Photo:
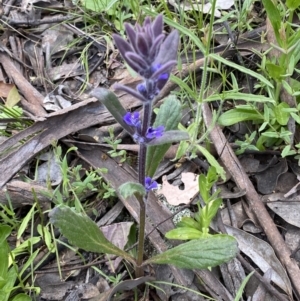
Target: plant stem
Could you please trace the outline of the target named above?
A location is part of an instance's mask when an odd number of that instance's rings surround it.
[[[204,62],[203,67],[201,84],[199,93],[197,110],[196,113],[195,122],[199,127],[200,123],[202,114],[202,104],[204,96],[204,92],[206,87],[207,76],[207,72],[209,59],[210,48],[212,37],[214,18],[214,14],[216,6],[216,0],[213,0],[212,3],[211,11],[211,15],[208,34],[207,44],[205,50]],[[194,134],[192,138],[192,144],[195,144],[197,140],[198,132],[199,131],[194,131]]]
[[[136,277],[142,277],[144,273],[142,267],[140,267],[143,261],[144,244],[145,236],[146,209],[146,204],[145,206],[147,200],[148,194],[143,198],[138,196],[138,200],[140,205],[140,215],[139,232],[138,243],[137,260]],[[146,169],[146,159],[147,147],[144,143],[140,143],[139,148],[138,171],[138,180],[141,185],[145,185]],[[145,138],[148,127],[149,128],[151,116],[152,102],[147,102],[149,103],[144,104],[144,110],[143,114],[142,125],[141,136]]]
[[[145,238],[145,232],[146,212],[146,207],[145,205],[146,199],[142,199],[144,198],[140,196],[138,198],[140,206],[140,221],[139,228],[138,247],[137,258],[136,277],[138,278],[144,276],[144,271],[142,266],[141,268],[141,266],[143,262],[144,242]]]

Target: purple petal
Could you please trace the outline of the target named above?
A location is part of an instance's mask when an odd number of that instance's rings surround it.
[[[132,52],[127,52],[125,56],[126,56],[126,60],[127,62],[130,61],[138,66],[140,70],[146,70],[148,69],[148,65],[146,61],[137,54]]]
[[[158,188],[158,184],[157,182],[152,180],[151,177],[146,177],[145,180],[145,188],[148,193],[151,190],[156,189]]]
[[[138,128],[141,126],[140,116],[139,112],[136,112],[132,113],[128,112],[124,115],[123,119],[126,124],[130,126],[132,126]]]
[[[113,34],[113,37],[116,45],[123,58],[125,58],[125,54],[128,52],[132,52],[133,50],[130,44],[126,41],[120,36],[115,34]]]
[[[136,43],[136,33],[134,29],[130,24],[126,23],[125,24],[125,29],[130,42],[132,46],[136,52],[138,51]]]
[[[133,70],[139,74],[143,74],[144,70],[147,68],[143,60],[141,58],[140,60],[136,57],[138,56],[136,53],[132,52],[127,52],[124,57],[124,59],[127,63]],[[142,64],[142,65],[140,64],[141,62]],[[135,59],[132,59],[133,58]]]
[[[163,65],[158,64],[154,65],[153,65],[152,69],[154,73],[152,74],[151,78],[155,79],[159,79],[160,76],[167,73],[168,74],[170,73],[173,67],[177,62],[176,60],[172,60],[167,62]]]
[[[160,75],[156,82],[156,87],[158,91],[161,91],[162,89],[166,84],[168,80],[169,76],[169,74],[165,73],[161,75]]]
[[[116,90],[123,91],[129,94],[130,94],[136,98],[142,101],[142,102],[146,102],[148,100],[142,96],[144,95],[142,95],[135,90],[127,86],[122,85],[118,84],[116,84],[112,87]]]
[[[147,57],[149,53],[149,48],[148,43],[143,34],[139,33],[137,36],[137,47],[139,51],[139,53],[145,57]]]
[[[151,139],[158,138],[162,136],[165,128],[163,127],[165,126],[159,126],[156,128],[149,127],[146,134],[146,138]]]
[[[163,15],[159,14],[161,15],[158,15],[152,23],[152,27],[153,35],[155,38],[159,36],[161,33],[162,35],[163,27]]]
[[[149,52],[149,59],[153,61],[153,60],[156,56],[158,54],[160,46],[162,42],[165,37],[165,35],[164,34],[160,34],[160,35],[156,37],[154,41],[153,40],[152,45]]]
[[[157,89],[157,85],[153,80],[149,79],[147,82],[147,87],[145,83],[142,83],[137,86],[137,90],[143,97],[149,101],[153,100],[156,95],[157,97],[157,95],[159,91]]]
[[[146,95],[147,91],[145,84],[146,83],[141,83],[139,84],[138,84],[136,88],[139,93],[143,95]]]
[[[168,35],[161,45],[160,48],[159,52],[155,60],[155,63],[165,64],[167,62],[171,60],[176,60],[179,42],[179,34],[177,30],[174,30]]]
[[[143,27],[147,27],[147,26],[151,25],[151,18],[148,16],[147,16],[144,21],[143,26]]]

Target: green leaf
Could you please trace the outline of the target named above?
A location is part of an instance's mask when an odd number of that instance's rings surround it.
[[[183,140],[188,140],[190,136],[189,135],[187,132],[185,132],[177,130],[172,130],[174,131],[168,131],[164,132],[163,136],[159,138],[153,140],[146,144],[149,145],[162,145],[166,144],[170,145],[170,144],[175,142],[179,142]]]
[[[238,251],[237,242],[234,237],[228,235],[219,234],[208,237],[192,240],[166,251],[147,260],[143,264],[143,266],[150,264],[170,264],[180,268],[195,269],[204,269],[216,266],[228,261],[235,257]]]
[[[274,79],[278,81],[280,81],[285,73],[285,68],[284,68],[281,66],[276,65],[270,62],[267,62],[266,64],[266,68],[270,76]],[[258,94],[257,96],[259,96]]]
[[[187,83],[180,78],[171,74],[170,79],[171,81],[179,86],[181,91],[186,91],[188,93],[189,97],[194,98],[192,99],[197,99],[198,95],[197,94],[197,90],[193,90]]]
[[[300,5],[300,0],[287,0],[286,3],[287,7],[291,10],[293,10],[297,9]]]
[[[224,181],[226,178],[225,172],[223,168],[218,162],[210,153],[207,149],[200,145],[197,145],[198,150],[204,155],[208,162],[211,166],[215,167],[217,173]]]
[[[126,199],[131,196],[136,195],[144,196],[146,195],[146,191],[144,187],[144,186],[139,183],[132,182],[128,182],[123,184],[119,187],[119,191],[123,198]]]
[[[104,104],[107,109],[121,126],[130,134],[133,135],[134,133],[134,129],[125,123],[123,119],[124,116],[127,112],[118,99],[115,94],[108,90],[103,88],[96,88],[91,91],[90,96],[94,97]]]
[[[250,278],[254,273],[256,271],[252,271],[246,278],[245,277],[240,287],[239,288],[234,300],[234,301],[238,301],[242,298],[243,292],[244,289]]]
[[[11,292],[11,291],[14,287],[17,277],[17,272],[15,267],[14,266],[10,268],[8,272],[7,277],[5,284],[1,290],[0,291],[0,295],[1,301],[7,301]]]
[[[279,134],[276,132],[268,132],[270,131],[262,133],[262,137],[263,136],[271,138],[279,138]]]
[[[187,240],[198,239],[202,237],[203,235],[204,234],[200,231],[196,229],[187,227],[181,227],[168,231],[165,235],[165,237],[169,239],[182,240]]]
[[[275,88],[274,87],[270,81],[269,81],[263,76],[249,69],[234,63],[216,54],[211,54],[208,56],[222,63],[238,70],[243,73],[245,73],[255,78],[256,78],[271,88]]]
[[[86,8],[96,12],[108,12],[112,7],[118,0],[82,0],[82,2],[85,7]]]
[[[120,256],[133,263],[135,263],[135,261],[129,254],[115,246],[109,241],[105,237],[102,232],[98,227],[96,223],[91,220],[88,216],[84,216],[76,213],[68,207],[64,206],[60,206],[53,209],[49,214],[50,218],[50,222],[60,229],[62,234],[68,239],[70,243],[74,245],[87,251],[99,253],[113,254],[119,256]]]
[[[180,102],[175,98],[177,97],[171,95],[171,96],[167,97],[164,102],[160,108],[155,121],[152,127],[157,127],[163,125],[166,131],[169,131],[177,129],[181,118],[181,107]],[[147,148],[146,171],[146,175],[152,177],[153,177],[158,166],[172,143],[167,143],[167,144],[151,146]]]
[[[202,198],[205,203],[208,201],[209,197],[209,189],[207,189],[207,180],[205,175],[204,174],[200,174],[198,180],[199,191]]]
[[[272,0],[262,0],[263,4],[265,8],[269,19],[272,25],[278,44],[281,45],[283,41],[281,40],[279,32],[282,19],[278,10],[273,3]]]
[[[239,122],[250,120],[253,121],[263,121],[264,119],[263,115],[259,114],[257,111],[253,110],[236,109],[232,109],[225,112],[219,117],[218,122],[220,125],[225,126],[230,126]]]
[[[32,253],[25,263],[25,264],[22,265],[22,269],[19,271],[18,276],[21,278],[23,274],[26,270],[26,269],[30,267],[30,265],[33,265],[33,262],[39,253],[40,250],[38,248],[36,251]]]
[[[200,231],[201,231],[201,228],[199,223],[194,219],[190,217],[182,217],[181,221],[177,223],[176,227],[187,227],[197,229]]]
[[[210,101],[229,100],[243,100],[249,102],[257,102],[261,103],[266,102],[275,103],[275,102],[272,98],[266,97],[262,95],[250,94],[233,91],[228,91],[218,94],[213,94],[206,98],[204,101],[208,102]]]
[[[282,158],[286,157],[287,156],[295,155],[297,152],[294,150],[289,149],[292,147],[290,145],[286,145],[282,151],[281,154]]]
[[[289,118],[290,114],[287,112],[283,110],[286,109],[290,108],[288,104],[285,102],[283,102],[278,105],[274,107],[273,112],[274,110],[275,117],[277,121],[280,125],[287,125]]]
[[[22,235],[27,228],[28,227],[28,223],[31,221],[34,214],[36,203],[31,207],[31,208],[27,214],[23,219],[21,225],[20,225],[18,230],[17,239],[20,239]]]
[[[11,231],[10,227],[6,225],[2,225],[4,226],[0,226],[0,259],[1,257],[0,264],[0,277],[1,281],[0,282],[0,287],[1,289],[6,282],[6,280],[8,271],[9,257],[9,253],[10,249],[6,239],[10,235]]]
[[[300,124],[300,116],[294,113],[291,113],[292,118],[299,124]]]
[[[184,156],[189,146],[189,142],[185,141],[181,141],[177,150],[175,158],[176,160],[182,158],[180,157]]]
[[[208,228],[210,225],[211,221],[215,216],[222,203],[222,199],[218,198],[209,202],[202,210],[202,214],[200,217],[200,218],[202,221],[202,223],[201,223],[203,227]]]
[[[11,300],[14,301],[32,301],[32,299],[27,295],[23,293],[17,295]]]
[[[10,235],[11,231],[11,227],[7,225],[1,225],[0,228],[0,244],[1,244],[6,241],[7,237]]]

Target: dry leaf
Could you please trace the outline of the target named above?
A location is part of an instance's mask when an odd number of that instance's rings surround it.
[[[15,85],[13,84],[9,84],[2,82],[0,82],[0,97],[2,97],[6,98],[13,87],[15,87]]]
[[[20,95],[16,87],[17,86],[13,86],[9,92],[7,98],[5,105],[9,108],[13,108],[21,99]]]
[[[168,203],[174,206],[177,206],[181,204],[188,204],[192,201],[191,200],[195,195],[195,194],[199,192],[198,181],[198,177],[193,173],[188,173],[182,173],[182,177],[181,179],[185,186],[184,190],[180,190],[178,186],[174,186],[168,183],[166,175],[165,177],[164,175],[163,180],[162,189],[161,189],[157,192],[164,195]]]

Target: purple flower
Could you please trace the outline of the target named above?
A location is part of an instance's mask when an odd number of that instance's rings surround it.
[[[113,35],[114,41],[122,56],[129,66],[146,80],[146,85],[144,82],[141,86],[137,87],[137,93],[119,85],[115,88],[128,92],[139,99],[143,100],[150,101],[155,97],[166,83],[170,75],[171,70],[176,63],[178,45],[179,43],[179,35],[176,30],[172,31],[166,38],[163,32],[163,15],[159,15],[151,22],[150,17],[146,17],[143,26],[136,25],[134,29],[130,24],[125,23],[125,27],[128,38],[128,41],[117,35]],[[137,96],[138,93],[142,96]]]
[[[158,188],[158,184],[157,182],[152,180],[151,177],[146,177],[145,180],[145,188],[148,193],[151,190],[156,189]]]
[[[164,126],[159,126],[156,128],[149,127],[146,134],[146,138],[151,139],[158,138],[162,136],[164,132],[165,129]]]
[[[141,124],[140,116],[139,112],[132,112],[134,113],[127,112],[124,116],[123,118],[124,122],[130,126],[137,127],[135,128],[140,128]]]

